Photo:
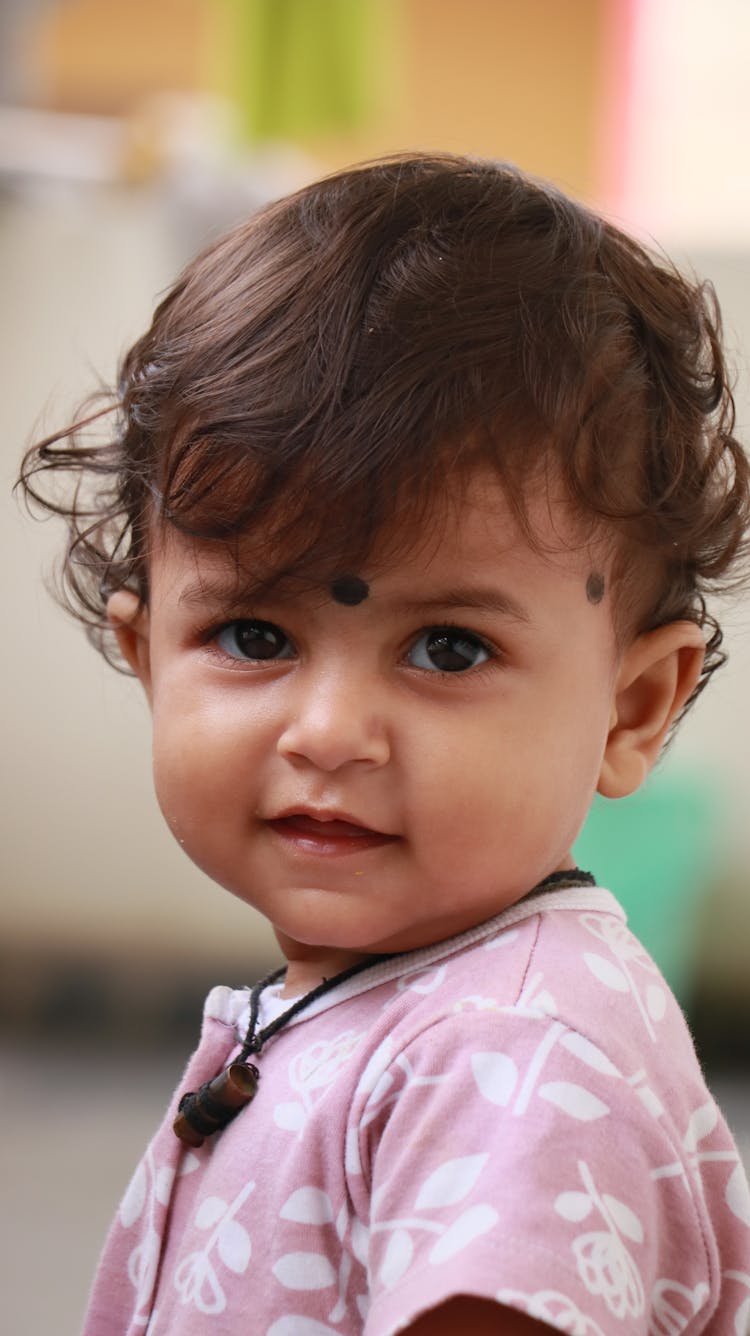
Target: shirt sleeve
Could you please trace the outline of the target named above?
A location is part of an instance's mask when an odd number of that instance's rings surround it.
[[[387,1041],[375,1056],[353,1107],[358,1168],[370,1185],[370,1216],[366,1249],[370,1296],[365,1336],[390,1336],[426,1310],[462,1293],[501,1302],[577,1336],[646,1336],[646,1332],[700,1331],[716,1299],[710,1283],[711,1263],[695,1187],[659,1113],[595,1043],[551,1015],[510,1010],[461,1012],[439,1018],[395,1054]],[[653,1322],[661,1304],[664,1325]]]

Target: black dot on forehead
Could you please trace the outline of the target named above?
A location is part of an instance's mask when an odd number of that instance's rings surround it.
[[[334,580],[330,587],[332,598],[339,603],[350,606],[356,605],[367,599],[369,592],[369,585],[359,577],[349,575],[345,575]]]
[[[603,575],[598,572],[594,572],[589,575],[586,585],[586,594],[588,601],[594,604],[600,603],[603,598],[605,591],[605,580]]]

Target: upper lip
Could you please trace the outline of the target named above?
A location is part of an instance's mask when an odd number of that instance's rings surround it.
[[[389,836],[392,832],[381,830],[367,822],[350,813],[337,808],[321,808],[309,805],[299,804],[284,808],[265,819],[269,821],[277,821],[302,816],[316,821],[322,824],[336,822],[345,823],[372,833]]]

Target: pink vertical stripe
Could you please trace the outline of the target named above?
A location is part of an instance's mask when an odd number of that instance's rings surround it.
[[[637,34],[644,0],[602,0],[602,45],[600,63],[600,91],[597,121],[598,127],[596,153],[596,201],[606,210],[615,214],[623,214],[628,195],[630,158],[632,150],[633,116],[633,91],[636,75]]]

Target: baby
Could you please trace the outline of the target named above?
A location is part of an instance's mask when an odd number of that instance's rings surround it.
[[[29,453],[23,477],[30,496],[69,519],[66,595],[101,648],[139,676],[153,714],[155,785],[165,820],[189,856],[215,881],[268,916],[287,964],[251,990],[218,987],[209,995],[200,1045],[119,1209],[93,1291],[85,1334],[317,1336],[565,1331],[583,1336],[741,1336],[750,1313],[750,1194],[733,1140],[705,1085],[681,1011],[614,900],[570,855],[595,793],[621,798],[644,782],[672,729],[722,660],[721,633],[704,597],[736,580],[750,513],[748,461],[737,443],[713,297],[600,218],[515,169],[458,157],[400,157],[337,174],[263,210],[191,263],[123,363],[114,430],[100,441],[89,434],[112,404]],[[72,501],[60,500],[58,474],[72,481]]]

